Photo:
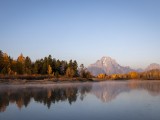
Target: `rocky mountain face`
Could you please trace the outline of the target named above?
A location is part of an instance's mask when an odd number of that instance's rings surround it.
[[[149,65],[145,70],[146,71],[152,70],[155,69],[159,69],[160,71],[160,65],[156,63],[153,63]]]
[[[88,68],[88,72],[89,70],[93,75],[97,76],[98,74],[103,73],[110,75],[111,74],[118,74],[123,73],[121,74],[126,73],[127,73],[131,71],[136,71],[134,70],[129,67],[124,67],[120,65],[113,59],[109,57],[103,57],[95,63],[90,65]]]
[[[89,65],[89,67],[87,68],[89,72],[90,72],[95,76],[96,76],[101,73],[108,74],[106,75],[117,74],[124,74],[132,71],[141,72],[147,71],[155,69],[159,69],[160,71],[160,65],[155,63],[150,64],[146,69],[132,69],[132,68],[119,65],[115,60],[110,57],[103,57],[99,60],[97,60],[97,62],[93,64]]]

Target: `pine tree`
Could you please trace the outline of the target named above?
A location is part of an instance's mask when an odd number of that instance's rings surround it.
[[[0,49],[0,74],[3,68],[3,53]]]
[[[32,69],[31,71],[32,67],[32,63],[31,59],[27,56],[25,60],[25,64],[24,62],[25,68],[25,73],[27,74],[31,74]]]

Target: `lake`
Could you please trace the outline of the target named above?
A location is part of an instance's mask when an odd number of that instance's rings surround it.
[[[34,85],[0,85],[0,120],[47,120],[51,119],[56,120],[160,120],[160,81],[107,81],[105,82],[93,82],[71,83],[58,83],[54,84]]]

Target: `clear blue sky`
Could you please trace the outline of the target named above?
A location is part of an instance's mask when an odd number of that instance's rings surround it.
[[[134,68],[138,68],[140,67],[144,68],[151,63],[155,62],[160,64],[160,0],[0,0],[0,49],[4,52],[6,52],[15,59],[21,52],[26,56],[30,56],[32,60],[44,57],[50,54],[57,59],[63,60],[76,59],[79,63],[83,63],[87,66],[103,56],[109,56],[117,60],[122,65],[130,66]]]

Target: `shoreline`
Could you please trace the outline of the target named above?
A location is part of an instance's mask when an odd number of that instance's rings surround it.
[[[2,84],[15,85],[19,85],[23,84],[21,85],[26,84],[24,85],[29,84],[49,84],[64,83],[70,83],[85,82],[95,82],[99,81],[100,82],[99,80],[86,79],[82,78],[83,79],[78,78],[80,79],[74,78],[76,79],[72,78],[64,78],[66,79],[62,78],[64,79],[60,78],[55,78],[53,79],[49,79],[35,80],[37,79],[33,80],[19,79],[0,79],[0,85]]]
[[[77,83],[92,82],[99,82],[114,81],[156,81],[158,80],[148,80],[136,79],[120,80],[113,80],[101,79],[91,78],[93,79],[79,78],[80,79],[74,78],[64,78],[66,79],[62,78],[64,79],[60,78],[55,78],[57,79],[49,79],[37,80],[33,80],[17,79],[0,79],[0,85],[33,85],[31,84],[35,85],[52,84],[67,83]],[[160,81],[159,79],[158,82],[159,81]]]

